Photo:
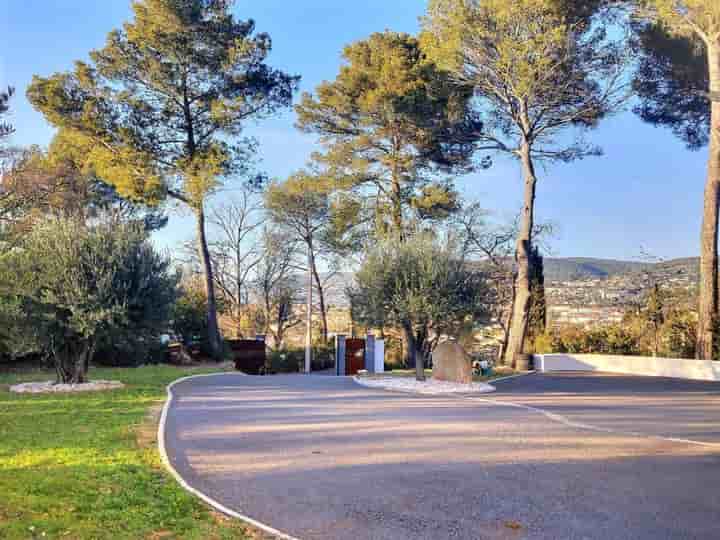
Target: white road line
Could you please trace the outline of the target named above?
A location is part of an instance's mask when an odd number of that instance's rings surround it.
[[[640,432],[626,431],[579,422],[570,419],[564,416],[539,408],[519,403],[497,399],[464,396],[463,398],[467,400],[484,402],[496,406],[504,406],[524,409],[544,416],[551,420],[572,428],[612,434],[630,436],[683,444],[694,445],[715,448],[720,448],[720,443],[713,443],[688,439],[656,435]]]
[[[526,376],[533,375],[537,374],[537,371],[529,371],[521,373],[497,378],[489,379],[486,383],[493,383],[500,382]]]
[[[223,505],[206,494],[191,486],[179,473],[171,463],[166,451],[165,440],[165,427],[168,413],[173,397],[172,389],[175,385],[188,380],[196,378],[229,375],[245,375],[236,371],[227,373],[220,373],[196,375],[186,377],[176,380],[167,386],[167,398],[163,408],[158,430],[158,448],[164,465],[176,480],[184,489],[202,500],[216,510],[226,515],[240,520],[282,540],[299,540],[299,539],[275,529],[250,517],[237,512]]]

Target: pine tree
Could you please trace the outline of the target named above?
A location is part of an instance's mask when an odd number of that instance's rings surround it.
[[[134,19],[110,33],[104,48],[90,52],[91,63],[77,62],[75,71],[34,78],[28,90],[28,99],[53,125],[68,130],[87,157],[87,164],[100,178],[116,187],[122,196],[157,203],[168,198],[181,202],[191,209],[196,219],[199,256],[203,265],[208,303],[208,323],[211,351],[218,358],[221,353],[221,341],[217,321],[214,280],[206,233],[206,202],[228,176],[252,176],[251,161],[255,141],[241,137],[245,121],[265,117],[290,104],[298,79],[270,67],[266,62],[271,49],[271,40],[267,34],[255,32],[255,22],[237,20],[231,12],[232,2],[224,0],[140,0],[132,4]]]

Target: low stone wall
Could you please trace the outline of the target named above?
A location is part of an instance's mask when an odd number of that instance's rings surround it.
[[[712,381],[720,381],[720,362],[699,360],[607,355],[573,354],[548,354],[535,356],[535,369],[542,372],[565,371],[592,371],[638,375]]]

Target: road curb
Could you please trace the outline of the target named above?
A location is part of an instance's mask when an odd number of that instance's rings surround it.
[[[299,539],[275,529],[250,517],[235,511],[223,505],[206,494],[191,486],[180,474],[171,463],[166,451],[165,440],[165,428],[168,412],[174,396],[172,390],[175,385],[195,378],[234,375],[246,375],[238,372],[201,374],[184,377],[170,383],[166,388],[167,397],[163,407],[158,429],[158,450],[165,467],[180,485],[186,491],[199,498],[214,509],[223,514],[238,519],[279,539],[286,540],[299,540]]]

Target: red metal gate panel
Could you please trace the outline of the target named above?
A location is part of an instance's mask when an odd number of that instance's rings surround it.
[[[346,375],[349,376],[357,374],[361,370],[365,369],[365,339],[349,338],[346,341]]]

